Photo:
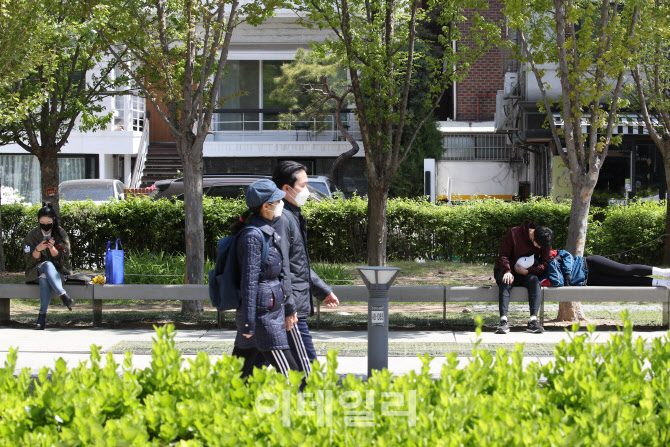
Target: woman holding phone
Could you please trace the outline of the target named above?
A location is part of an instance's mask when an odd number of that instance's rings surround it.
[[[65,277],[71,275],[71,271],[69,263],[70,247],[68,236],[59,224],[59,220],[50,202],[44,202],[37,214],[39,226],[32,230],[24,239],[24,257],[26,261],[26,283],[38,283],[40,287],[40,309],[35,330],[43,330],[46,326],[46,314],[51,299],[52,289],[58,293],[64,305],[71,311],[74,301],[67,294],[62,285]]]

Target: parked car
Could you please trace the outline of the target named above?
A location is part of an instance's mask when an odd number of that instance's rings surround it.
[[[329,177],[323,176],[308,176],[309,181],[308,185],[310,185],[314,188],[318,190],[323,194],[328,197],[332,198],[337,197],[343,197],[343,194],[336,184],[331,181]]]
[[[123,200],[125,186],[121,181],[114,179],[83,179],[79,180],[70,180],[60,183],[59,188],[59,195],[61,200],[66,201],[80,201],[91,200],[97,204],[107,203],[114,199]]]
[[[248,186],[260,179],[267,178],[271,176],[257,175],[242,175],[226,174],[224,175],[203,175],[203,194],[207,196],[229,198],[236,198],[243,197]],[[184,192],[184,183],[182,178],[160,181],[155,183],[157,192],[151,197],[155,199],[183,200]],[[310,181],[308,188],[313,199],[319,201],[329,198],[331,194],[325,195],[317,185],[312,186],[310,177]]]

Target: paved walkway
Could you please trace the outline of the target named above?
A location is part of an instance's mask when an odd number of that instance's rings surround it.
[[[23,368],[29,368],[34,375],[44,366],[53,368],[56,360],[61,357],[71,366],[76,366],[79,362],[89,360],[90,345],[98,345],[105,351],[122,342],[150,342],[155,336],[155,331],[142,329],[76,328],[70,329],[55,328],[42,331],[26,329],[0,328],[0,364],[4,364],[10,346],[19,348],[17,371]],[[474,331],[391,331],[389,335],[389,343],[447,343],[462,344],[473,343],[478,339]],[[565,331],[549,331],[542,334],[531,334],[513,331],[502,336],[489,332],[483,332],[480,337],[483,344],[544,343],[551,345],[570,338]],[[232,342],[235,337],[235,330],[178,330],[175,341],[223,342]],[[337,331],[313,330],[313,341],[327,343],[332,342],[367,343],[367,331]],[[367,374],[367,358],[363,356],[339,356],[337,372],[341,374]],[[398,375],[420,369],[421,363],[417,356],[390,356],[389,361],[389,368],[392,373]],[[668,335],[668,331],[653,331],[651,332],[634,332],[634,338],[641,337],[647,341]],[[150,363],[150,354],[133,354],[133,365],[137,368],[146,368]],[[431,375],[438,376],[445,361],[443,357],[437,357],[431,362]],[[527,356],[524,361],[545,363],[553,359],[549,356]],[[601,343],[609,339],[611,332],[601,331],[595,334],[594,342]],[[123,353],[113,353],[117,363],[122,364]],[[461,365],[466,365],[470,359],[466,356],[459,357]],[[196,354],[183,354],[183,358],[193,358]],[[325,357],[319,357],[320,361],[325,361]],[[214,360],[219,356],[213,355]]]

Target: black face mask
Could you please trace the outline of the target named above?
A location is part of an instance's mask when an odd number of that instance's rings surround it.
[[[53,226],[53,224],[51,223],[49,224],[40,224],[41,229],[45,232],[47,232],[51,230]]]

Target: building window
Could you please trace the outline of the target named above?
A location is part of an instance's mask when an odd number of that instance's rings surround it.
[[[221,108],[230,110],[241,109],[257,109],[261,108],[260,100],[261,96],[259,79],[260,73],[260,61],[228,61],[227,66],[227,75],[223,78],[219,90],[219,99],[225,101]],[[259,130],[260,124],[260,114],[255,112],[240,112],[236,113],[216,113],[213,120],[213,131],[232,131]]]
[[[499,161],[509,160],[510,156],[510,148],[507,144],[507,137],[503,134],[457,134],[445,136],[443,140],[444,153],[443,154],[443,159],[454,160],[476,160]]]
[[[0,155],[0,176],[2,179],[2,185],[16,189],[26,202],[33,204],[40,203],[41,199],[40,187],[41,183],[40,165],[37,157],[30,155]],[[59,169],[59,174],[60,182],[87,178],[86,167],[86,157],[58,157]]]

